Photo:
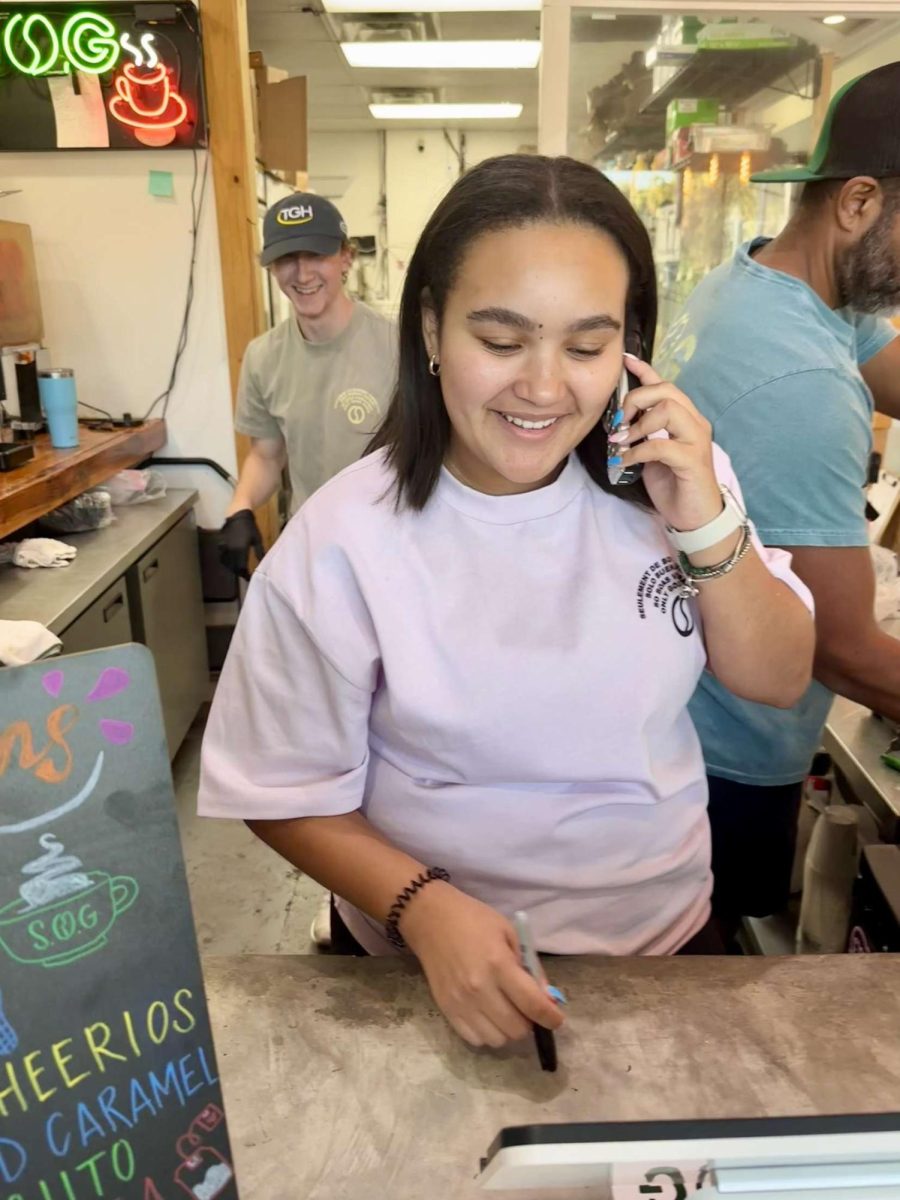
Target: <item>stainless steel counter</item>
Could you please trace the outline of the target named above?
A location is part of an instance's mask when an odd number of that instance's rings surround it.
[[[856,797],[869,808],[878,822],[881,836],[885,841],[900,842],[900,773],[884,765],[880,756],[886,749],[893,735],[891,725],[873,716],[869,710],[843,697],[836,697],[823,735],[823,743]],[[900,619],[893,619],[884,623],[885,630],[900,638]]]
[[[7,620],[36,620],[58,635],[68,625],[189,511],[199,497],[194,490],[171,490],[161,499],[132,507],[115,508],[117,519],[111,526],[91,532],[55,535],[78,549],[77,557],[68,567],[30,570],[11,566],[0,566],[0,617]]]
[[[568,1025],[558,1039],[561,1069],[553,1076],[539,1070],[532,1042],[504,1052],[472,1050],[456,1037],[436,1009],[417,967],[399,960],[276,956],[207,958],[204,971],[241,1195],[253,1200],[473,1200],[483,1195],[475,1181],[480,1159],[502,1126],[540,1122],[814,1114],[892,1111],[900,1107],[900,1042],[896,1035],[900,973],[900,955],[778,958],[561,959],[552,961],[552,979],[570,994]],[[508,1193],[513,1200],[609,1200],[606,1189]]]

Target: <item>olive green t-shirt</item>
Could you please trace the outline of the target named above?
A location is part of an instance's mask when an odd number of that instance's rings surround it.
[[[257,438],[284,438],[292,492],[291,511],[295,511],[311,494],[342,469],[359,459],[386,411],[394,387],[397,367],[397,333],[395,324],[358,301],[348,326],[332,341],[316,343],[305,340],[293,315],[249,344],[242,366],[235,417],[236,431]]]

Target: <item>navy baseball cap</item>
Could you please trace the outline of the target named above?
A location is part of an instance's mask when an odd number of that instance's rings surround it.
[[[315,194],[298,192],[278,201],[266,213],[263,225],[263,247],[260,259],[261,265],[266,266],[283,256],[303,252],[330,256],[338,253],[347,237],[347,226],[337,208],[328,200]]]
[[[900,176],[900,122],[897,115],[897,106],[900,99],[900,62],[892,62],[848,82],[836,93],[831,102],[817,143],[806,166],[771,169],[752,174],[753,182],[814,182],[831,179],[848,179],[860,176],[879,178]]]

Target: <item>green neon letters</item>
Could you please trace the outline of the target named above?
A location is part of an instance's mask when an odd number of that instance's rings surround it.
[[[87,11],[80,11],[72,14],[63,26],[62,37],[63,53],[76,70],[98,74],[111,70],[118,60],[120,51],[116,29],[107,16]]]
[[[25,75],[40,76],[62,69],[98,74],[113,70],[119,58],[120,49],[115,26],[105,15],[88,10],[76,10],[66,19],[60,35],[47,16],[39,12],[26,15],[18,11],[8,18],[3,31],[2,44],[5,57],[12,67]]]
[[[26,17],[21,13],[16,13],[9,18],[4,29],[3,44],[5,54],[11,65],[23,73],[34,76],[44,74],[55,67],[58,60],[60,51],[59,40],[55,30],[47,17],[39,13],[30,14]],[[37,29],[42,29],[48,44],[42,47],[31,34]],[[18,51],[23,45],[31,51],[31,59],[29,63],[20,57]],[[14,35],[21,25],[17,39]]]

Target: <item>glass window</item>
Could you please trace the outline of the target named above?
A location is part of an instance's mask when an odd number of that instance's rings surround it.
[[[776,234],[788,219],[795,197],[790,186],[752,184],[751,173],[777,163],[807,159],[830,97],[844,82],[881,64],[900,59],[900,19],[854,16],[837,23],[788,11],[752,14],[734,10],[696,14],[663,12],[650,6],[627,9],[573,7],[570,20],[568,152],[606,172],[632,200],[648,227],[654,245],[660,289],[660,330],[661,334],[699,280],[751,238]]]

